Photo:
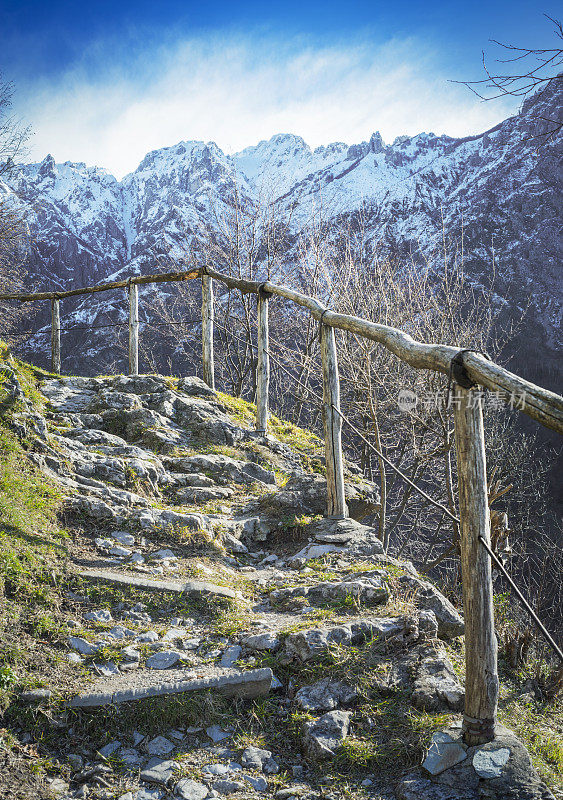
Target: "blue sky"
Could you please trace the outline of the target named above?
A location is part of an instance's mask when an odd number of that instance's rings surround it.
[[[302,135],[312,146],[337,140],[357,143],[379,129],[386,140],[424,130],[459,136],[483,131],[517,109],[517,101],[480,102],[466,89],[448,81],[481,77],[481,50],[498,56],[489,38],[530,46],[549,46],[551,27],[541,12],[557,16],[555,3],[539,6],[529,2],[398,2],[216,2],[161,0],[128,2],[19,2],[0,0],[0,72],[16,84],[16,113],[34,128],[32,157],[40,158],[51,151],[57,160],[81,160],[108,168],[120,177],[133,169],[146,151],[190,139],[214,140],[226,151],[235,151],[281,131]]]

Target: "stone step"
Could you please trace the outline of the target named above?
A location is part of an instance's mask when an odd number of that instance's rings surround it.
[[[91,582],[106,583],[125,588],[132,588],[144,591],[154,591],[188,595],[194,597],[203,598],[211,596],[235,599],[239,595],[233,590],[227,587],[216,585],[205,581],[191,580],[184,582],[153,580],[143,577],[134,576],[129,573],[122,573],[106,570],[88,570],[78,573],[78,577]]]
[[[152,670],[140,670],[134,673],[118,675],[96,681],[85,691],[70,700],[67,705],[74,708],[98,707],[132,701],[139,701],[147,698],[207,690],[214,690],[225,696],[249,699],[268,694],[271,686],[273,674],[269,667],[243,671],[225,668],[206,667],[202,674],[198,674],[198,670],[186,669],[158,671]]]

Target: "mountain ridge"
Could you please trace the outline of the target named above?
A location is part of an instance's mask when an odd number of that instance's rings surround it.
[[[376,131],[367,142],[350,145],[337,142],[313,149],[296,134],[277,134],[230,156],[212,142],[185,141],[146,154],[136,170],[119,181],[103,168],[86,166],[83,162],[56,164],[51,155],[39,163],[19,167],[8,183],[0,183],[0,195],[27,211],[29,221],[28,264],[29,280],[40,288],[62,290],[98,282],[114,275],[154,271],[155,262],[181,260],[203,229],[219,232],[221,216],[237,203],[244,207],[273,201],[281,214],[291,215],[295,234],[320,204],[329,224],[362,214],[368,241],[393,244],[399,257],[412,258],[414,252],[431,259],[444,231],[453,239],[464,237],[467,273],[476,284],[487,283],[494,270],[497,297],[510,320],[518,319],[525,308],[538,337],[531,359],[530,343],[524,338],[522,364],[527,377],[552,384],[560,338],[562,283],[560,266],[563,168],[560,153],[561,133],[549,136],[550,121],[561,116],[561,94],[555,86],[526,100],[519,113],[479,135],[460,139],[429,133],[398,137],[388,146]],[[88,301],[90,324],[107,311],[107,303]],[[68,353],[70,369],[79,368],[83,342],[77,341],[77,354]],[[539,374],[537,353],[547,351],[547,372]],[[71,309],[71,315],[81,310],[79,300]],[[288,251],[288,262],[296,255]]]

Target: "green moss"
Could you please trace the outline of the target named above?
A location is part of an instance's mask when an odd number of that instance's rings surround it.
[[[47,593],[45,586],[50,583],[50,571],[57,560],[67,552],[63,542],[66,535],[57,523],[57,514],[61,506],[61,496],[59,490],[48,482],[29,461],[21,444],[0,417],[0,581],[7,596],[26,597],[44,601]]]
[[[269,432],[281,442],[299,451],[312,455],[321,455],[323,451],[323,441],[313,433],[286,420],[281,419],[272,413],[269,418],[268,427]],[[217,397],[229,414],[237,423],[245,427],[253,427],[256,419],[256,408],[254,404],[240,398],[233,397],[227,394],[218,391]]]
[[[224,407],[228,414],[239,424],[244,427],[248,427],[254,424],[256,417],[256,405],[240,398],[234,397],[222,392],[217,392],[217,398]]]

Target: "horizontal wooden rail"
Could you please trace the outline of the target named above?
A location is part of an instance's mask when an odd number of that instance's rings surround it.
[[[112,282],[91,287],[87,287],[59,292],[50,292],[19,294],[8,294],[0,295],[0,300],[14,300],[24,302],[29,302],[41,300],[63,299],[70,297],[107,291],[122,288],[126,289],[132,284],[138,285],[165,282],[169,282],[182,281],[198,277],[202,272],[199,270],[155,274],[143,276],[138,276],[119,281]]]
[[[134,277],[125,280],[62,292],[49,292],[30,294],[12,294],[0,295],[0,300],[15,300],[23,302],[58,299],[120,288],[126,288],[131,284],[146,284],[179,281],[197,278],[204,274],[222,283],[228,287],[242,292],[259,294],[260,290],[285,298],[309,310],[316,319],[331,327],[347,331],[380,343],[400,359],[413,367],[431,370],[449,374],[452,359],[459,353],[459,348],[446,345],[419,342],[406,333],[398,329],[350,315],[338,313],[327,308],[318,300],[302,293],[269,281],[261,282],[237,278],[206,267],[183,271]],[[517,408],[546,427],[563,434],[563,397],[534,384],[490,361],[483,355],[473,352],[464,352],[462,357],[464,366],[470,378],[476,383],[494,392],[499,392],[504,401],[513,401]]]

